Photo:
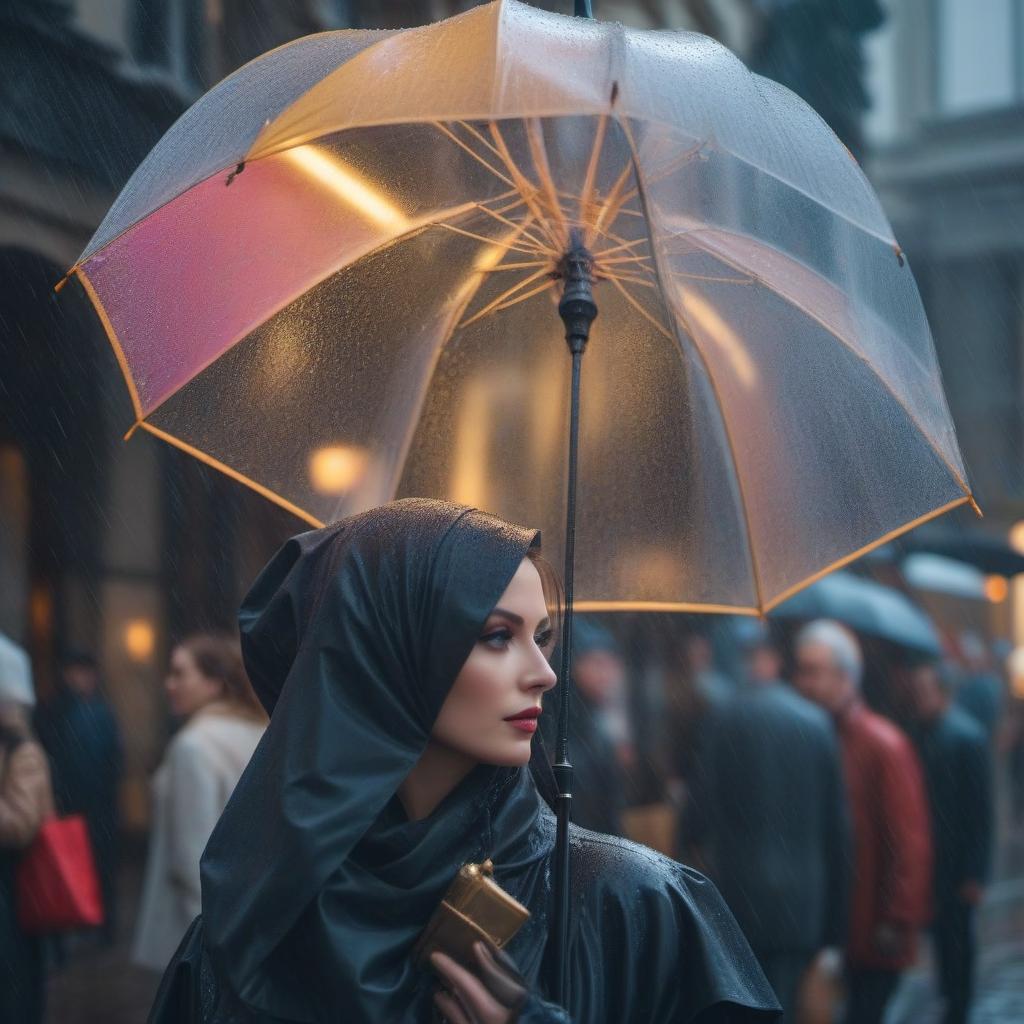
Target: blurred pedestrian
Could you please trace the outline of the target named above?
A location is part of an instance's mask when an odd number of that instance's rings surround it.
[[[691,632],[684,637],[682,647],[682,670],[673,700],[674,706],[670,717],[668,762],[670,779],[668,785],[669,791],[681,794],[689,787],[698,768],[697,762],[702,748],[699,741],[704,723],[711,712],[735,694],[735,682],[717,666],[715,661],[713,644],[708,636],[699,632]],[[680,803],[689,798],[679,795]]]
[[[845,781],[853,825],[853,871],[850,904],[850,925],[845,948],[845,964],[848,989],[847,1024],[876,1024],[883,1020],[886,1005],[897,986],[901,972],[915,961],[918,932],[929,922],[932,857],[929,814],[920,764],[911,743],[899,728],[867,707],[860,693],[863,659],[857,640],[845,627],[828,620],[818,620],[803,628],[795,640],[795,682],[799,692],[822,707],[835,721],[842,751]]]
[[[243,667],[238,642],[228,636],[199,634],[187,638],[173,650],[165,685],[172,713],[185,723],[171,741],[153,781],[152,831],[140,912],[132,959],[144,966],[163,970],[201,906],[199,860],[207,841],[266,726],[266,716],[252,690]]]
[[[100,935],[106,943],[113,944],[116,931],[116,885],[120,831],[118,801],[118,789],[122,768],[122,742],[117,720],[104,694],[96,660],[86,652],[72,652],[63,659],[58,694],[37,716],[40,738],[50,757],[54,772],[54,791],[59,809],[65,814],[82,814],[85,819],[100,881],[104,908],[104,922]]]
[[[0,633],[0,1020],[5,1024],[40,1024],[43,1018],[45,983],[45,962],[41,940],[22,931],[17,922],[15,895],[16,866],[24,852],[33,842],[43,821],[55,813],[48,760],[31,732],[30,715],[35,699],[29,660],[23,651]]]
[[[702,727],[701,748],[683,820],[682,841],[717,884],[752,947],[783,1008],[785,1021],[795,1021],[800,984],[820,954],[832,960],[845,937],[849,830],[838,748],[831,723],[823,712],[778,679],[781,660],[766,631],[756,631],[747,638],[744,680],[734,696],[715,707]]]
[[[951,700],[952,677],[947,667],[930,662],[911,667],[904,677],[908,709],[916,723],[914,738],[920,754],[930,803],[934,848],[934,936],[940,985],[946,1004],[944,1021],[948,1024],[966,1023],[972,993],[975,952],[974,919],[989,872],[993,823],[992,762],[987,738],[980,726]]]
[[[993,659],[984,639],[977,632],[966,630],[961,633],[958,646],[964,671],[964,675],[956,689],[955,696],[956,704],[971,716],[981,727],[991,744],[1001,719],[1005,701],[1005,688],[1002,680],[995,670]]]
[[[733,680],[718,668],[714,659],[714,648],[710,638],[703,633],[695,632],[688,635],[685,642],[685,659],[698,697],[709,707],[720,703],[734,694],[736,688]]]
[[[624,769],[634,758],[625,701],[625,666],[614,637],[603,627],[584,617],[574,619],[572,676],[574,683],[572,717],[572,762],[574,766],[573,821],[584,829],[616,835],[623,835],[622,814],[625,807],[625,788]],[[550,715],[545,725],[553,737],[558,716]]]

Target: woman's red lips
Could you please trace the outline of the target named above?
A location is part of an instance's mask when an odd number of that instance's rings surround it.
[[[505,718],[506,721],[529,720],[535,720],[541,715],[542,709],[539,707],[533,706],[513,715]]]

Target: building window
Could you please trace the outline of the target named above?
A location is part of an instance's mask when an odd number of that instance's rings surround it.
[[[973,3],[962,0],[936,0],[937,26],[937,66],[935,79],[937,104],[940,114],[952,116],[1008,107],[1024,101],[1022,82],[1024,59],[1022,52],[1022,20],[1024,16],[1024,0],[979,0]]]
[[[137,0],[132,29],[133,47],[136,61],[141,66],[164,72],[188,89],[193,90],[203,85],[205,77],[205,40],[207,21],[219,10],[219,4],[206,0]]]

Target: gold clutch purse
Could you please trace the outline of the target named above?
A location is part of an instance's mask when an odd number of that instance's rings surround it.
[[[501,948],[514,936],[530,916],[529,911],[493,881],[493,863],[488,859],[481,864],[466,864],[461,868],[413,949],[413,958],[418,963],[424,963],[434,951],[442,951],[471,970],[477,962],[472,950],[474,942],[481,940]]]

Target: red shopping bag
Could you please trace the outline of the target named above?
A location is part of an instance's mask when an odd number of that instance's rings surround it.
[[[33,843],[17,865],[16,894],[18,923],[24,932],[31,934],[42,934],[100,925],[104,916],[99,882],[85,820],[80,814],[62,818],[52,817],[43,823]]]

